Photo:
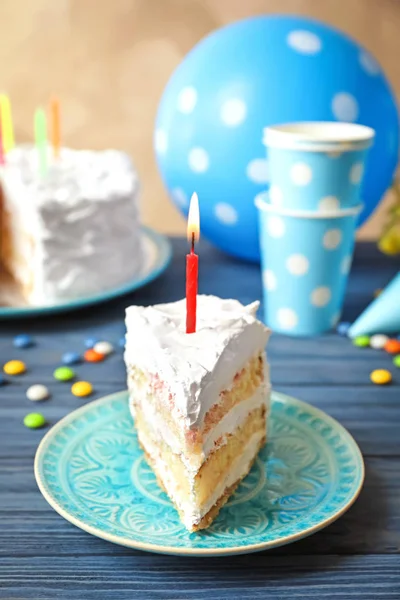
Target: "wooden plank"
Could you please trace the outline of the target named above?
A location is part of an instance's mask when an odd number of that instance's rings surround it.
[[[191,600],[222,600],[283,599],[300,600],[328,598],[344,600],[356,597],[367,600],[398,599],[400,587],[400,559],[397,555],[343,556],[272,556],[267,553],[228,558],[210,559],[182,558],[143,554],[136,556],[121,556],[71,557],[21,558],[3,558],[0,567],[0,584],[2,598],[44,599],[89,600],[130,600],[134,599]]]
[[[385,388],[373,386],[356,387],[348,386],[335,387],[317,386],[298,386],[278,385],[276,389],[310,403],[322,409],[342,423],[352,434],[360,445],[362,452],[367,455],[400,455],[400,444],[397,425],[400,421],[400,393],[398,387],[390,386]],[[67,414],[92,399],[80,399],[72,396],[68,386],[56,383],[53,388],[54,394],[52,399],[43,403],[39,406],[27,400],[22,393],[5,396],[1,403],[0,414],[0,457],[33,457],[37,446],[46,431],[45,429],[33,431],[25,428],[22,423],[24,415],[33,410],[41,410],[51,424],[54,424]],[[98,397],[118,391],[118,387],[113,384],[102,384],[93,397]]]
[[[0,530],[0,556],[51,556],[56,546],[58,555],[116,554],[130,554],[130,551],[95,538],[68,523],[51,508],[40,494],[33,476],[32,461],[25,459],[4,459],[0,463],[0,519],[2,523]],[[345,554],[390,553],[400,552],[400,504],[398,500],[400,493],[400,459],[369,458],[366,462],[366,478],[364,487],[357,501],[347,513],[328,528],[310,537],[289,546],[273,551],[274,554]]]

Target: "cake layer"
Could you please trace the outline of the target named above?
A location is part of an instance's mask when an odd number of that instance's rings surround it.
[[[39,172],[37,148],[28,145],[17,147],[7,154],[7,163],[0,171],[0,177],[3,196],[3,208],[9,222],[8,231],[9,246],[3,257],[11,274],[20,284],[30,304],[49,304],[62,300],[98,293],[124,283],[137,274],[143,264],[143,244],[140,229],[138,210],[139,185],[137,176],[128,156],[122,152],[111,150],[98,152],[63,149],[57,162],[53,160],[49,148],[48,169],[44,176]]]
[[[231,388],[235,377],[251,358],[263,352],[270,332],[256,317],[258,301],[246,307],[234,300],[224,300],[211,296],[197,296],[197,328],[194,334],[185,334],[186,306],[184,301],[150,307],[129,306],[126,316],[127,336],[125,359],[128,369],[128,384],[132,367],[141,372],[154,374],[154,395],[174,417],[177,422],[183,421],[181,429],[201,428],[207,414],[218,398],[221,392]]]
[[[200,523],[201,519],[205,516],[224,494],[226,489],[230,487],[247,474],[249,468],[266,436],[266,411],[265,406],[261,406],[250,413],[244,423],[231,434],[227,436],[226,444],[211,453],[208,459],[196,474],[192,473],[177,454],[174,454],[164,442],[155,440],[141,414],[138,410],[135,422],[138,432],[139,440],[145,451],[158,478],[177,508],[185,525],[191,529]]]
[[[174,418],[174,413],[166,409],[165,404],[158,398],[163,388],[163,382],[149,374],[138,372],[134,367],[129,368],[128,384],[131,398],[130,403],[133,417],[137,406],[152,430],[152,435],[157,439],[161,439],[168,444],[173,452],[182,455],[182,460],[193,470],[197,470],[215,447],[224,443],[226,434],[231,433],[244,419],[251,410],[267,402],[269,390],[269,379],[267,366],[264,352],[250,360],[240,372],[235,375],[232,387],[221,392],[206,415],[201,426],[188,429],[184,420]]]

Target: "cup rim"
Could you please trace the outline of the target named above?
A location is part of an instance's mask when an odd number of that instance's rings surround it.
[[[278,214],[300,218],[315,219],[322,219],[329,218],[336,219],[348,216],[354,216],[359,214],[365,206],[361,203],[349,208],[331,211],[296,210],[277,206],[270,204],[266,199],[269,195],[268,191],[257,195],[254,201],[256,207],[261,211],[272,212]]]
[[[323,151],[342,152],[368,148],[372,145],[375,135],[375,131],[370,127],[354,123],[330,121],[300,121],[288,123],[278,124],[266,127],[264,129],[263,143],[268,147],[272,147],[303,150],[310,151]]]

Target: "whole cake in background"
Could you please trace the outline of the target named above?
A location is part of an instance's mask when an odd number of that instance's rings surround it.
[[[138,208],[139,184],[138,177],[130,159],[125,153],[115,150],[93,151],[62,148],[57,159],[50,162],[46,173],[40,174],[37,149],[32,145],[16,147],[7,153],[7,160],[0,172],[1,195],[0,210],[0,261],[16,283],[25,303],[32,305],[47,305],[70,299],[93,295],[123,284],[140,272],[144,258]]]
[[[256,317],[258,302],[245,306],[235,300],[223,300],[217,297],[199,295],[197,299],[197,331],[187,335],[185,328],[186,308],[185,301],[148,307],[131,306],[127,310],[126,319],[127,335],[125,355],[131,409],[140,443],[160,483],[176,507],[183,523],[189,531],[196,531],[209,526],[242,479],[247,475],[260,449],[265,443],[270,390],[268,365],[266,361],[265,348],[270,332]]]

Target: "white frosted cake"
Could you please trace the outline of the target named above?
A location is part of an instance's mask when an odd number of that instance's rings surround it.
[[[195,531],[209,526],[238,484],[248,473],[260,449],[265,443],[270,390],[268,365],[266,361],[265,348],[270,332],[256,317],[258,302],[245,306],[234,300],[225,300],[212,296],[198,296],[196,333],[187,334],[185,330],[186,306],[185,301],[148,307],[131,306],[127,310],[126,318],[127,336],[125,355],[131,409],[140,442],[161,486],[165,489],[178,511],[182,521],[189,531]]]
[[[138,209],[139,182],[136,172],[128,156],[117,150],[85,151],[62,149],[58,161],[49,161],[48,170],[42,177],[39,172],[37,150],[32,146],[18,146],[8,153],[0,174],[1,192],[0,215],[0,260],[17,284],[26,303],[33,305],[44,305],[98,293],[124,283],[137,274],[143,263],[143,252]]]

